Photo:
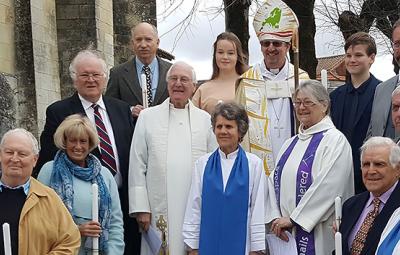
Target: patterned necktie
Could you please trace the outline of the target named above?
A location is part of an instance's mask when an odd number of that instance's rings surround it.
[[[143,66],[142,71],[145,74],[146,78],[147,95],[148,101],[148,106],[150,106],[152,105],[152,101],[151,84],[151,78],[150,74],[151,74],[149,66]],[[143,87],[143,84],[142,85]]]
[[[116,162],[111,142],[109,137],[105,126],[101,116],[99,112],[99,105],[95,104],[92,104],[92,108],[94,109],[94,113],[95,123],[98,135],[100,140],[101,158],[107,168],[111,171],[114,176],[117,171]]]
[[[374,198],[373,203],[374,207],[373,210],[368,213],[361,226],[356,235],[351,247],[351,254],[353,255],[357,255],[361,254],[362,251],[366,240],[367,235],[370,229],[373,224],[376,217],[379,213],[379,206],[381,202],[378,198]]]

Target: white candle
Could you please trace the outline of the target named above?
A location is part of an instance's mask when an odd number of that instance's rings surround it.
[[[142,92],[142,96],[143,106],[144,108],[148,108],[147,90],[147,85],[146,76],[145,74],[141,74],[141,78]]]
[[[340,232],[336,232],[335,237],[335,254],[338,255],[342,255],[342,236]]]
[[[95,183],[93,183],[92,186],[92,220],[98,222],[98,185]],[[95,255],[98,255],[99,243],[99,238],[95,237],[93,239],[92,249],[93,253],[91,254]]]
[[[4,249],[5,255],[11,255],[11,244],[10,231],[10,227],[8,223],[4,223],[2,226],[3,230],[3,237]]]
[[[342,213],[342,209],[341,196],[340,198],[339,196],[335,198],[335,213],[336,225],[338,231],[341,223]]]
[[[327,89],[328,89],[328,83],[327,70],[323,69],[321,71],[321,81],[323,86]]]

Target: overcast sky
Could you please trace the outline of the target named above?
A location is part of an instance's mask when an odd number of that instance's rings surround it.
[[[217,35],[224,31],[224,19],[223,12],[218,12],[222,1],[211,1],[199,0],[199,5],[189,25],[184,32],[180,32],[179,27],[172,29],[188,15],[193,6],[193,0],[157,0],[157,8],[158,28],[160,36],[160,48],[168,51],[175,55],[176,60],[182,60],[187,62],[194,66],[198,79],[209,79],[212,71],[212,45]],[[339,45],[343,40],[341,35],[338,30],[332,29],[326,31],[320,27],[317,20],[317,33],[315,37],[316,49],[316,53],[317,57],[322,57],[343,54],[344,50]],[[394,75],[391,63],[392,59],[391,55],[380,54],[384,51],[385,46],[378,45],[378,55],[371,71],[378,79],[385,80]],[[250,17],[249,27],[250,35],[249,48],[250,64],[260,61],[262,57],[259,44],[252,27],[252,17]],[[251,6],[251,13],[254,13],[255,6]],[[170,6],[171,2],[175,2],[174,6]],[[180,38],[176,37],[181,34]]]

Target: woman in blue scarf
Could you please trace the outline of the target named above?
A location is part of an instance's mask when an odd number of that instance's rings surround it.
[[[117,185],[112,175],[108,169],[102,166],[99,160],[89,152],[98,146],[99,140],[97,133],[93,125],[88,118],[78,114],[74,114],[66,118],[57,129],[54,136],[55,145],[60,149],[57,153],[53,161],[46,163],[42,168],[37,179],[44,184],[54,189],[61,198],[80,230],[82,243],[79,254],[91,254],[92,237],[99,237],[99,254],[105,254],[116,255],[123,254],[124,249],[122,211],[121,211]],[[92,221],[92,183],[98,184],[99,196],[99,222]]]
[[[239,144],[248,130],[249,119],[244,108],[235,103],[224,103],[216,106],[211,118],[212,125],[219,147],[215,152],[203,156],[197,160],[193,174],[191,187],[183,227],[184,241],[190,254],[213,255],[239,255],[256,254],[265,249],[264,204],[264,182],[265,176],[263,172],[262,161],[255,155],[245,152]]]

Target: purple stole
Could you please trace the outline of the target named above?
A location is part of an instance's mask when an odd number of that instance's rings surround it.
[[[303,196],[311,185],[313,180],[312,179],[312,166],[314,159],[315,154],[318,147],[323,137],[324,130],[313,135],[309,144],[301,161],[297,171],[296,190],[296,207]],[[300,226],[296,226],[296,239],[298,254],[301,255],[315,255],[315,249],[314,232],[312,231],[309,233],[303,230]],[[274,188],[276,196],[278,206],[280,207],[280,190],[282,170],[294,148],[298,140],[298,136],[296,136],[286,150],[282,155],[276,167],[274,174]]]

